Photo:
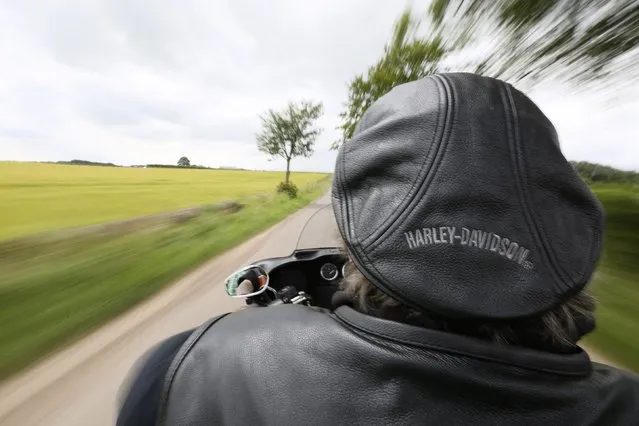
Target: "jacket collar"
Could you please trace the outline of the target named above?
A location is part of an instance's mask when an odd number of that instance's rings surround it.
[[[581,347],[576,352],[568,354],[560,354],[521,347],[511,346],[499,346],[493,343],[475,338],[448,333],[371,316],[361,313],[349,306],[347,299],[338,298],[334,299],[336,307],[334,311],[335,316],[343,323],[356,331],[401,344],[499,363],[541,372],[570,376],[588,376],[592,371],[592,364],[588,355]]]

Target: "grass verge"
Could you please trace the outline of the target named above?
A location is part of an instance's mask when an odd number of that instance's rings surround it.
[[[252,199],[237,213],[207,212],[188,222],[168,225],[162,228],[133,233],[125,236],[95,235],[50,241],[43,239],[40,243],[30,240],[24,244],[0,245],[0,322],[0,381],[32,363],[51,351],[74,340],[141,301],[207,259],[245,240],[272,225],[322,195],[327,189],[330,179],[325,179],[302,190],[298,199],[291,200],[283,196],[273,196],[265,200]]]
[[[593,283],[593,291],[600,304],[597,313],[597,330],[585,340],[586,345],[591,347],[611,361],[639,373],[639,337],[637,333],[639,329],[639,186],[602,185],[592,187],[606,209],[606,221],[604,253],[599,265],[598,271]]]

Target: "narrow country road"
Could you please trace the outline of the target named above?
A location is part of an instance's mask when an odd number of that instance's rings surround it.
[[[237,309],[243,302],[228,298],[223,289],[223,280],[236,269],[258,259],[289,255],[295,247],[299,233],[314,212],[330,203],[330,197],[326,195],[316,202],[301,210],[274,227],[207,263],[165,290],[68,348],[54,355],[25,373],[0,385],[0,426],[27,426],[36,425],[59,426],[97,426],[114,424],[117,391],[135,360],[154,344],[168,336],[196,326],[217,314]],[[327,229],[335,226],[326,220],[324,225],[304,230],[306,240],[326,241]]]
[[[135,360],[154,344],[166,337],[196,326],[215,315],[237,309],[244,303],[227,297],[223,289],[223,281],[234,270],[253,261],[264,258],[289,255],[294,249],[299,235],[307,220],[320,208],[330,204],[329,194],[294,214],[272,228],[237,247],[213,259],[178,282],[85,338],[21,375],[0,385],[0,426],[27,426],[36,425],[59,426],[97,426],[114,424],[117,391]],[[326,229],[334,224],[328,223],[318,229],[305,229],[305,241],[316,239],[326,241]]]

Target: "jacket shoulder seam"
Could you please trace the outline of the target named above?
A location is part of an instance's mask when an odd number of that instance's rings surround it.
[[[158,411],[157,426],[161,426],[166,424],[166,412],[169,395],[173,381],[177,372],[183,361],[195,344],[209,328],[221,319],[230,313],[225,313],[209,320],[196,329],[183,344],[172,362],[166,375],[160,401],[160,405]]]

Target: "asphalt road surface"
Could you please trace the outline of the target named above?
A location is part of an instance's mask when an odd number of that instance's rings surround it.
[[[117,392],[132,364],[149,348],[166,337],[184,330],[195,327],[211,317],[243,306],[243,301],[228,298],[223,289],[223,281],[233,271],[256,260],[291,254],[296,246],[300,232],[304,229],[303,245],[310,248],[314,241],[323,242],[334,235],[335,223],[330,215],[320,214],[313,216],[316,211],[329,205],[331,199],[326,195],[316,202],[301,210],[274,227],[212,260],[160,293],[71,346],[10,381],[0,384],[0,425],[23,426],[37,425],[58,426],[97,426],[114,424]],[[313,215],[312,227],[303,227]]]

